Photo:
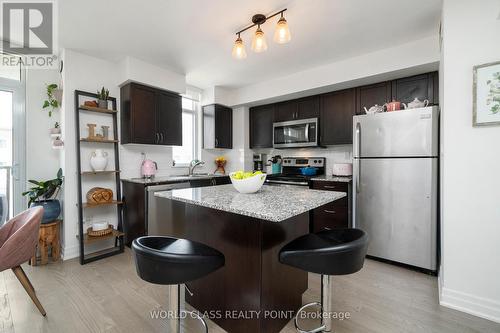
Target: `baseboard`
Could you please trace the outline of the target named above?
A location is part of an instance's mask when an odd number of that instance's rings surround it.
[[[75,258],[79,256],[79,248],[78,244],[76,245],[62,248],[62,256],[63,260],[67,260]]]
[[[440,298],[440,305],[457,310],[467,313],[496,322],[500,323],[500,302],[493,300],[476,296],[469,294],[449,289],[441,286],[439,300]]]

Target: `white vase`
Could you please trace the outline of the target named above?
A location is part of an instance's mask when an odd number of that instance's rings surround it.
[[[106,168],[108,161],[108,156],[107,152],[104,152],[100,149],[96,149],[92,154],[90,160],[90,164],[94,172],[95,171],[104,171]]]

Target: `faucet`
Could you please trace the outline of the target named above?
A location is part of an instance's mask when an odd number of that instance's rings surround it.
[[[200,161],[200,160],[195,159],[191,161],[189,165],[189,176],[192,176],[195,168],[200,165],[204,165],[205,163],[204,161]]]

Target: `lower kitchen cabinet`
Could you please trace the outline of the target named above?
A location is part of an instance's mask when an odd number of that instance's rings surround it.
[[[148,183],[134,182],[122,180],[123,195],[122,200],[124,202],[123,209],[123,230],[125,234],[125,245],[131,246],[132,241],[137,238],[148,234],[148,223],[153,223],[152,219],[154,214],[149,211],[155,210],[154,193],[156,191],[167,190],[168,185],[178,186],[178,188],[189,188],[230,184],[230,176],[217,176],[219,177],[187,179],[179,183],[152,182]],[[162,216],[162,219],[175,217]],[[160,187],[166,187],[161,190]]]
[[[347,193],[347,196],[328,204],[318,207],[311,212],[311,224],[310,226],[311,232],[316,232],[327,229],[339,229],[351,227],[351,195],[352,197],[351,182],[319,181],[312,180],[310,186],[311,189],[337,191]]]

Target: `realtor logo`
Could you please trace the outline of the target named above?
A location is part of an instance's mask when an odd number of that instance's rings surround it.
[[[53,29],[53,3],[49,2],[35,2],[31,3],[19,2],[2,2],[2,43],[3,51],[7,53],[30,55],[34,54],[43,55],[52,54],[54,46]]]

